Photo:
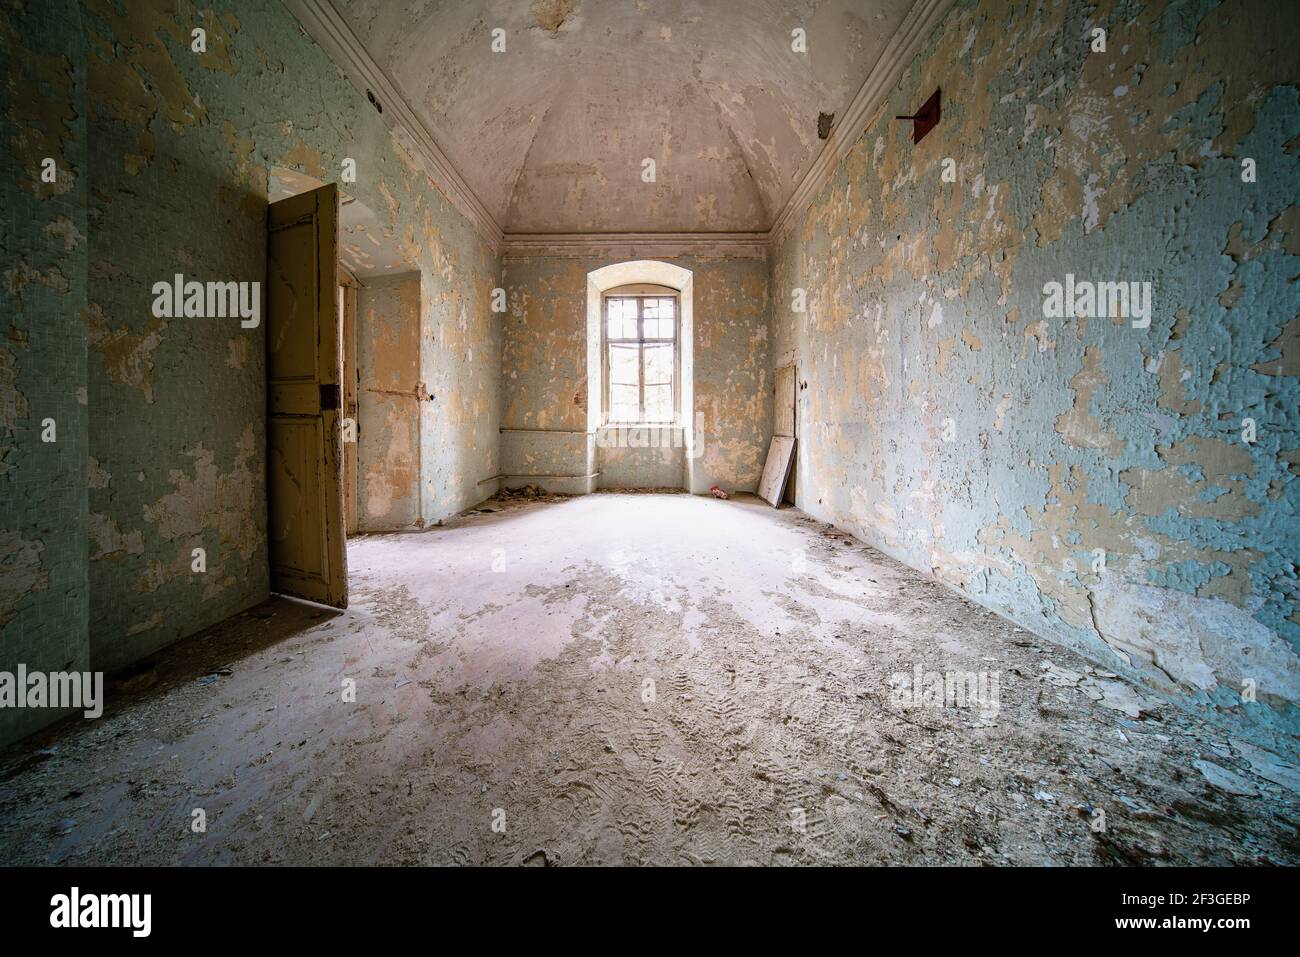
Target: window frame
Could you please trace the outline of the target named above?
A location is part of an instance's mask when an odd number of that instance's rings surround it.
[[[619,287],[602,293],[601,328],[603,395],[602,424],[607,427],[632,428],[640,427],[671,428],[680,427],[681,367],[680,333],[682,324],[680,290],[643,284],[632,287]],[[638,360],[638,418],[634,420],[616,420],[612,418],[612,386],[610,368],[610,344],[636,344]],[[645,392],[645,361],[646,345],[672,345],[672,416],[666,421],[646,421]],[[649,299],[670,299],[673,303],[673,337],[645,337],[644,301]],[[610,337],[610,302],[616,300],[635,300],[637,304],[637,337],[633,339],[624,337]]]

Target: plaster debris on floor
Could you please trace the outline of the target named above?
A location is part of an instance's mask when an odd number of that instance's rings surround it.
[[[745,495],[727,502],[688,496],[599,494],[549,503],[509,496],[430,531],[367,537],[350,543],[354,601],[345,613],[277,597],[187,642],[119,687],[103,720],[59,729],[0,768],[0,858],[23,863],[185,863],[624,864],[642,863],[1295,864],[1295,768],[1014,625],[824,524]],[[996,691],[959,704],[923,707],[915,677],[948,672],[987,676]],[[207,812],[207,835],[189,829],[194,808]],[[355,681],[355,703],[341,700],[348,680]]]

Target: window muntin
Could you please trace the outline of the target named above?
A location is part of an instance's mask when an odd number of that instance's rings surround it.
[[[674,424],[677,420],[677,333],[679,322],[677,297],[666,295],[617,295],[605,297],[605,323],[606,421],[611,424]]]

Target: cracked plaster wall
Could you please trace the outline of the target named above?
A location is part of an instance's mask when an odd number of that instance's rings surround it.
[[[278,167],[337,182],[344,156],[357,160],[357,182],[344,187],[372,210],[403,258],[419,269],[428,307],[421,317],[420,363],[438,402],[423,410],[418,432],[425,449],[424,522],[455,513],[491,493],[475,483],[496,471],[500,353],[488,300],[500,274],[500,258],[393,139],[372,105],[346,80],[279,1],[218,3],[200,8],[188,2],[85,0],[0,9],[0,27],[13,51],[1,120],[18,170],[6,179],[6,296],[12,318],[0,351],[0,481],[7,484],[1,533],[9,542],[0,589],[2,660],[114,670],[262,600],[268,591],[265,497],[265,345],[263,328],[242,329],[237,319],[158,319],[152,315],[152,283],[181,272],[187,279],[262,282],[265,276],[268,171]],[[71,173],[55,192],[29,189],[33,163],[54,154]],[[51,451],[32,444],[46,413],[59,419],[59,443]],[[207,573],[190,572],[194,547],[207,550]],[[191,51],[191,30],[207,30],[207,51]]]
[[[116,667],[257,602],[267,591],[265,515],[265,380],[263,332],[216,320],[156,320],[148,312],[150,283],[177,271],[200,278],[264,279],[267,170],[282,166],[326,181],[338,179],[344,157],[356,159],[357,181],[344,187],[375,213],[406,261],[419,267],[430,307],[422,319],[422,361],[443,384],[454,377],[462,391],[420,424],[426,462],[440,455],[454,463],[425,478],[428,516],[453,514],[481,498],[473,484],[496,465],[484,437],[493,433],[497,373],[487,301],[500,268],[494,253],[391,138],[374,108],[351,86],[280,3],[238,3],[201,9],[182,4],[132,3],[122,12],[108,0],[86,0],[90,51],[91,135],[96,142],[91,209],[91,445],[105,484],[91,490],[90,514],[113,531],[114,549],[91,549],[91,644],[98,667]],[[189,52],[190,30],[197,25],[208,29],[208,53]],[[207,548],[207,575],[190,573],[191,549]],[[477,362],[471,351],[485,337]]]
[[[1300,727],[1300,519],[1300,387],[1299,344],[1300,198],[1300,6],[1243,0],[1154,3],[968,0],[952,10],[773,258],[773,362],[799,362],[799,506],[952,585],[1029,628],[1160,687],[1180,701],[1260,729]],[[1043,285],[1069,273],[1081,279],[1153,282],[1152,319],[1146,330],[1116,318],[1044,318]],[[895,115],[912,113],[938,86],[943,89],[943,121],[918,145]],[[1095,25],[1108,30],[1106,53],[1088,49]],[[1241,181],[1244,157],[1257,162],[1257,183]],[[1242,702],[1243,680],[1257,681],[1258,703]],[[1241,439],[1245,417],[1259,423],[1254,444]],[[807,312],[792,311],[794,289],[807,290]],[[942,161],[955,160],[956,182],[942,182]],[[1105,567],[1093,570],[1094,549],[1105,550]]]
[[[0,93],[0,137],[3,141],[4,176],[2,181],[3,259],[0,275],[0,671],[14,672],[18,662],[35,671],[83,670],[88,666],[87,501],[86,387],[87,331],[80,316],[87,302],[87,244],[85,159],[87,150],[85,47],[77,4],[65,0],[0,12],[0,41],[7,51],[25,45],[24,57],[4,57],[5,84]],[[0,710],[0,744],[29,733],[59,713],[9,708]],[[58,170],[54,183],[41,182],[42,160],[55,158]],[[47,418],[54,421],[54,442],[42,441]]]

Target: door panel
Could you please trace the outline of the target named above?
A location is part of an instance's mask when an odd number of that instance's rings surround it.
[[[268,521],[272,590],[343,608],[348,604],[341,476],[340,350],[337,297],[338,193],[333,184],[269,205],[267,290],[268,450]]]

